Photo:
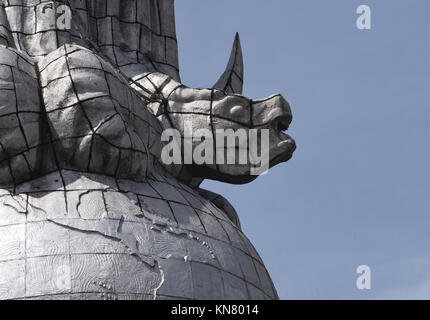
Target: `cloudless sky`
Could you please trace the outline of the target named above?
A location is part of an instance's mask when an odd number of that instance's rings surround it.
[[[244,95],[255,99],[281,92],[292,107],[294,119],[289,132],[296,140],[298,148],[293,159],[272,169],[268,174],[247,185],[236,186],[206,180],[203,187],[227,197],[238,211],[244,231],[261,255],[282,299],[309,299],[430,298],[430,36],[430,2],[422,0],[219,0],[215,1],[183,0],[175,2],[182,82],[192,87],[211,87],[225,69],[235,32],[240,33],[244,53],[245,73]],[[356,267],[368,264],[372,270],[372,290],[360,291],[356,289]],[[372,8],[372,30],[363,31],[356,28],[357,7],[364,4]]]

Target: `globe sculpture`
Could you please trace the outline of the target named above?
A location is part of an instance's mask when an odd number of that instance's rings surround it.
[[[180,83],[173,0],[82,0],[60,1],[30,0],[0,0],[0,299],[278,299],[277,293],[260,257],[242,231],[237,213],[225,198],[199,187],[205,178],[236,184],[248,183],[258,177],[251,174],[251,165],[242,163],[225,164],[177,163],[165,164],[161,155],[168,142],[162,137],[164,130],[175,129],[186,141],[185,121],[192,122],[194,128],[215,131],[219,129],[265,129],[269,131],[270,167],[290,159],[295,149],[295,142],[285,132],[292,119],[290,107],[280,94],[259,101],[242,97],[243,65],[239,36],[235,40],[232,54],[226,70],[214,87],[209,89],[192,89]],[[199,146],[193,139],[191,146],[193,150]]]

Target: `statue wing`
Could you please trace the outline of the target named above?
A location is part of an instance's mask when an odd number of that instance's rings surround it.
[[[102,0],[90,0],[88,1],[70,1],[74,14],[80,17],[81,24],[80,28],[102,51],[106,55],[130,77],[136,76],[143,71],[157,71],[168,75],[180,82],[178,56],[178,49],[175,26],[174,0],[116,0],[112,1]]]
[[[174,0],[72,0],[45,2],[34,1],[26,6],[21,6],[0,0],[0,44],[24,51],[30,56],[37,58],[42,58],[64,44],[72,43],[100,51],[125,72],[128,76],[133,77],[143,72],[159,71],[179,81],[178,49],[175,26]],[[65,3],[70,9],[68,13],[64,8]],[[70,23],[63,23],[70,17]]]

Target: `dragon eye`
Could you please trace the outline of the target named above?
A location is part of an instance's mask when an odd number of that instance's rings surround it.
[[[231,115],[236,116],[240,116],[244,111],[244,107],[239,105],[234,107],[230,110]]]

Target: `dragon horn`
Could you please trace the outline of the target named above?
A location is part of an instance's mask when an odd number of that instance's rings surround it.
[[[213,88],[225,91],[228,94],[242,94],[243,88],[243,77],[244,71],[242,50],[240,42],[239,34],[236,32],[235,40],[233,46],[232,52],[226,70],[220,78]]]

